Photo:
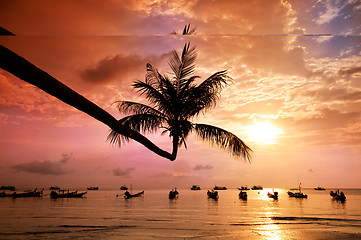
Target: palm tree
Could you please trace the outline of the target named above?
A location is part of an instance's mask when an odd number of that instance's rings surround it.
[[[165,75],[160,74],[152,65],[148,63],[145,81],[137,81],[132,85],[140,94],[145,96],[152,106],[130,101],[119,101],[117,105],[120,112],[127,114],[131,114],[119,120],[119,125],[127,126],[137,132],[152,133],[162,128],[163,133],[168,133],[173,142],[173,149],[172,154],[174,159],[176,158],[178,149],[183,143],[186,149],[186,139],[192,131],[203,140],[229,151],[233,156],[237,158],[241,157],[246,160],[250,161],[250,154],[252,150],[239,138],[232,133],[221,128],[205,124],[193,123],[191,120],[196,116],[215,106],[220,94],[220,92],[230,78],[227,74],[226,70],[217,72],[212,75],[198,85],[194,81],[201,77],[193,75],[195,66],[196,50],[187,43],[184,47],[180,57],[174,49],[171,53],[169,63],[174,75],[171,78]],[[125,141],[129,141],[128,137],[111,130],[108,139],[111,143],[120,145]]]

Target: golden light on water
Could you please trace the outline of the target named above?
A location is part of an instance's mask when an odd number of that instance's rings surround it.
[[[267,239],[272,240],[279,240],[284,239],[281,231],[278,225],[274,224],[271,222],[267,225],[263,225],[261,229],[264,231],[258,233],[262,234],[261,235]]]
[[[254,122],[253,125],[247,127],[246,131],[249,136],[249,141],[260,144],[265,144],[263,145],[271,144],[275,144],[277,139],[283,132],[283,130],[274,126],[268,121],[263,121],[261,122]]]
[[[273,207],[270,206],[265,209],[265,215],[264,217],[265,221],[261,227],[259,229],[258,233],[263,237],[266,239],[275,240],[280,240],[284,239],[283,231],[284,230],[280,229],[279,225],[274,222],[272,218],[275,215]],[[262,195],[268,198],[267,195],[268,190],[264,189]],[[273,191],[277,191],[276,189]],[[261,198],[264,199],[263,197]]]

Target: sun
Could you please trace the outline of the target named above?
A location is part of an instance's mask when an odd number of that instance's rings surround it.
[[[270,144],[275,144],[277,139],[283,132],[283,130],[274,126],[268,121],[264,121],[262,122],[254,122],[253,125],[247,127],[246,131],[249,136],[249,141],[260,144],[265,144],[263,145]]]

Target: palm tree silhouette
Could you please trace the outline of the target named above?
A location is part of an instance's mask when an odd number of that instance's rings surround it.
[[[226,70],[217,72],[212,75],[198,85],[194,81],[201,77],[193,75],[195,67],[196,52],[195,47],[190,47],[190,43],[186,43],[180,57],[174,49],[171,53],[169,63],[174,75],[171,78],[165,75],[160,74],[157,69],[148,63],[145,81],[137,81],[132,85],[140,94],[145,96],[152,106],[145,105],[140,103],[128,101],[121,101],[117,102],[119,111],[125,114],[131,114],[119,120],[119,124],[130,128],[138,132],[149,133],[153,133],[160,129],[164,129],[162,133],[168,133],[173,142],[173,149],[172,154],[174,159],[176,158],[178,149],[183,143],[186,149],[186,139],[190,133],[195,132],[197,136],[206,141],[230,152],[233,156],[237,158],[241,157],[246,160],[250,161],[250,154],[252,150],[239,138],[232,133],[217,127],[205,124],[193,123],[191,120],[196,116],[215,106],[220,94],[220,92],[230,78],[227,74]],[[107,139],[112,143],[120,145],[125,141],[130,141],[129,137],[122,135],[112,129]]]
[[[179,145],[183,143],[190,132],[194,131],[203,139],[229,150],[237,157],[242,156],[249,161],[251,150],[235,135],[222,129],[204,124],[195,124],[189,121],[201,112],[208,109],[215,104],[219,93],[228,78],[225,71],[215,73],[201,84],[197,86],[193,82],[199,76],[186,77],[192,74],[194,69],[194,61],[196,56],[194,48],[189,49],[189,44],[184,47],[181,60],[174,50],[170,65],[174,67],[173,71],[177,74],[175,80],[171,80],[161,74],[148,63],[147,68],[147,83],[138,82],[133,86],[142,90],[154,104],[154,108],[139,104],[126,102],[119,104],[119,108],[135,114],[118,121],[106,111],[73,90],[46,72],[37,67],[28,61],[0,44],[0,68],[6,71],[77,109],[85,113],[110,127],[112,130],[108,137],[111,142],[120,144],[122,139],[127,140],[133,139],[158,155],[173,161],[176,157]],[[161,149],[140,133],[140,129],[148,133],[163,127],[173,138],[173,154]],[[189,26],[184,27],[183,35],[192,34],[196,31]],[[1,35],[15,35],[9,31],[1,29]],[[172,97],[169,101],[157,94],[161,94],[165,97]],[[174,85],[176,90],[176,96],[174,99]],[[150,88],[145,87],[148,84]]]

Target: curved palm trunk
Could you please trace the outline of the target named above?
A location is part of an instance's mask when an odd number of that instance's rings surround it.
[[[51,95],[85,113],[105,124],[115,131],[132,139],[140,143],[155,153],[172,161],[176,159],[176,154],[171,154],[159,148],[148,139],[139,133],[127,127],[120,125],[116,119],[106,111],[65,85],[47,73],[33,65],[25,59],[1,45],[0,46],[0,68],[33,85],[41,89]]]
[[[174,156],[174,161],[177,155],[179,144],[179,137],[173,137],[173,147],[172,156]],[[173,161],[172,159],[171,161]]]

